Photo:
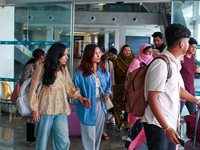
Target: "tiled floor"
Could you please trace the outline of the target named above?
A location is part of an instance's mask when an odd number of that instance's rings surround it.
[[[26,143],[25,123],[20,119],[14,119],[13,115],[12,114],[4,113],[3,111],[3,115],[0,116],[0,150],[30,150],[35,148],[26,147],[27,141]],[[106,129],[108,136],[109,134],[110,140],[108,141],[102,141],[101,143],[100,150],[113,150],[111,149],[120,150],[127,150],[124,146],[125,141],[122,141],[122,136],[127,136],[128,132],[127,131],[117,132],[115,129],[115,125],[111,124],[108,124]],[[70,149],[71,150],[81,150],[81,145],[82,147],[81,141],[81,137],[79,136],[75,136],[77,137],[70,137],[71,142]],[[49,150],[53,150],[52,144],[51,142],[51,138],[49,138],[48,143],[47,149]]]
[[[0,116],[0,150],[34,150],[35,148],[26,147],[27,141],[26,143],[25,123],[20,119],[14,119],[13,114],[3,113],[4,114]],[[129,132],[122,130],[122,132],[119,132],[115,130],[115,125],[111,124],[107,124],[107,128],[106,131],[110,138],[110,140],[108,141],[101,141],[100,150],[127,150],[124,146],[125,142],[123,141],[122,140],[122,136],[127,136]],[[71,142],[70,149],[71,150],[81,150],[81,146],[82,146],[81,142],[81,138],[80,136],[76,136],[74,137],[70,137]],[[47,150],[53,150],[52,144],[51,141],[51,136],[48,141],[48,143]],[[179,150],[183,150],[183,148],[179,147]]]

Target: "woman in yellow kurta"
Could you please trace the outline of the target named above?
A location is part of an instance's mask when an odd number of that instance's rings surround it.
[[[115,84],[113,92],[114,92],[114,96],[112,101],[114,105],[114,109],[113,107],[114,112],[115,120],[117,128],[116,129],[117,131],[121,131],[122,130],[121,127],[124,122],[124,129],[130,132],[130,130],[129,128],[131,123],[128,123],[128,115],[125,111],[124,118],[122,118],[122,110],[125,110],[124,102],[123,99],[125,91],[125,81],[128,68],[130,64],[134,58],[134,55],[129,45],[123,45],[118,56],[114,61],[113,63],[115,76]]]
[[[61,43],[54,43],[50,48],[47,54],[45,62],[38,67],[35,71],[32,78],[31,86],[29,92],[29,106],[32,112],[32,116],[34,121],[36,121],[35,133],[36,137],[36,150],[46,150],[47,142],[50,131],[52,132],[52,140],[53,146],[55,150],[59,150],[63,149],[68,150],[70,143],[68,133],[68,128],[67,115],[70,115],[71,111],[67,99],[68,95],[70,99],[79,99],[80,102],[84,104],[87,108],[91,107],[89,99],[85,98],[80,95],[80,90],[75,87],[70,77],[66,64],[68,58],[67,53],[67,49],[65,45]],[[41,81],[42,83],[42,87],[38,98],[36,92]]]

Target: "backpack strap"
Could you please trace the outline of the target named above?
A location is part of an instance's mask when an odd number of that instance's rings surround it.
[[[168,57],[165,55],[162,54],[157,57],[155,58],[154,59],[149,65],[155,60],[157,59],[161,59],[167,63],[167,67],[168,71],[166,83],[171,76],[172,72],[170,67],[170,63]]]

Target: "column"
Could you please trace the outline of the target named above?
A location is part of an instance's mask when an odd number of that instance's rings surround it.
[[[119,44],[120,48],[124,45],[126,44],[126,26],[120,26],[120,46]]]
[[[104,42],[105,50],[108,51],[109,49],[109,33],[105,33],[104,36]]]
[[[53,24],[47,24],[46,26],[47,30],[46,37],[46,41],[53,41]],[[52,46],[50,45],[46,45],[46,49],[44,50],[48,51],[48,49]]]
[[[14,16],[15,8],[13,7],[3,7],[5,8],[0,7],[0,21],[1,19],[0,28],[0,41],[14,41],[14,22],[15,18]],[[1,45],[0,43],[0,71],[0,77],[3,78],[14,78],[14,45]],[[0,97],[5,96],[4,94],[5,93],[1,91],[5,89],[3,87],[1,83],[0,88]],[[13,90],[13,84],[11,81],[10,84]]]
[[[91,37],[91,44],[95,44],[95,35],[92,34]]]
[[[98,39],[97,35],[93,34],[91,36],[91,44],[98,44]]]
[[[194,10],[193,13],[193,21],[195,21],[195,23],[193,31],[193,38],[197,40],[198,44],[200,41],[199,35],[200,21],[199,9],[200,7],[199,8],[200,3],[198,2],[194,2],[194,6],[193,4],[194,9],[192,10]]]
[[[119,32],[120,31],[116,30],[114,32],[114,47],[118,50],[118,54],[120,50],[119,41],[120,43],[119,36]]]
[[[56,28],[54,30],[54,40],[57,41],[55,42],[60,41],[60,29]]]

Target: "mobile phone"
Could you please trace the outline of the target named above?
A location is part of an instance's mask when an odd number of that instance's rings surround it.
[[[180,139],[177,140],[181,143],[181,146],[185,147],[185,143],[184,140]]]

